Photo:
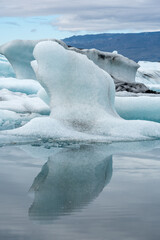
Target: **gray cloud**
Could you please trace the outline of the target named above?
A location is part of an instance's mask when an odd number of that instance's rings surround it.
[[[19,27],[21,25],[15,22],[9,21],[7,21],[0,24],[5,24]]]
[[[159,30],[160,28],[159,24],[160,20],[160,0],[135,0],[131,2],[127,0],[93,0],[89,2],[85,0],[72,0],[68,1],[64,0],[30,0],[26,1],[16,0],[0,0],[0,16],[3,17],[24,16],[22,17],[31,16],[57,15],[59,16],[56,22],[49,23],[54,26],[58,27],[59,30],[74,31],[84,30],[89,31],[95,31],[99,32],[103,31],[120,30],[129,30],[133,31],[150,30]]]
[[[37,29],[31,29],[32,34],[33,33],[37,31]]]

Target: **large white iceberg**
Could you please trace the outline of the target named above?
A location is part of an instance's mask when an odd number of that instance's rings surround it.
[[[57,139],[105,141],[130,141],[151,139],[160,138],[160,125],[156,123],[144,121],[128,121],[119,117],[115,110],[114,105],[115,90],[113,81],[109,74],[98,67],[84,55],[78,53],[74,51],[70,51],[65,49],[60,45],[52,41],[45,41],[37,44],[34,50],[34,56],[36,60],[31,63],[36,74],[36,78],[45,89],[50,97],[50,103],[51,113],[50,117],[36,118],[32,120],[27,124],[21,128],[4,132],[10,134],[25,135],[30,135],[38,137],[52,137],[53,139]]]
[[[135,78],[136,72],[139,66],[138,64],[131,60],[121,55],[116,52],[111,53],[107,52],[102,52],[98,50],[94,49],[83,49],[83,50],[67,46],[64,42],[55,39],[51,39],[51,41],[57,42],[66,49],[80,53],[85,55],[97,65],[111,75],[115,81],[130,82],[135,82]],[[16,74],[17,78],[36,79],[35,73],[31,67],[30,62],[34,59],[33,52],[34,48],[38,42],[45,41],[43,40],[15,40],[0,46],[0,53],[4,55],[8,60],[12,66]]]
[[[30,64],[31,61],[34,60],[33,52],[34,48],[38,42],[43,41],[45,40],[13,40],[13,41],[3,44],[5,45],[0,46],[0,54],[4,55],[8,60],[12,66],[16,75],[17,78],[22,79],[36,79],[35,73],[34,72]],[[61,41],[59,40],[54,39],[52,40],[58,42],[62,45],[67,47],[67,45]]]
[[[72,47],[68,47],[64,42],[55,39],[51,39],[51,41],[57,42],[66,49],[80,53],[85,55],[91,60],[98,66],[105,71],[110,74],[114,81],[116,87],[116,91],[126,91],[133,92],[137,93],[138,91],[143,92],[148,92],[148,88],[144,84],[140,83],[139,84],[135,82],[135,78],[136,72],[139,67],[139,64],[119,54],[115,50],[113,53],[105,52],[100,51],[95,49],[79,49]],[[0,46],[0,53],[4,54],[7,58],[12,66],[16,74],[16,77],[21,79],[28,78],[36,79],[35,73],[31,67],[30,61],[34,60],[33,51],[34,48],[38,42],[45,41],[43,40],[15,40]],[[48,103],[48,97],[44,91],[45,90],[41,90],[38,96]]]
[[[98,66],[105,71],[110,74],[110,75],[114,80],[116,84],[117,80],[119,82],[126,82],[130,83],[135,82],[135,78],[136,72],[139,67],[139,64],[138,64],[132,60],[129,59],[121,55],[114,51],[113,53],[107,52],[103,52],[96,49],[79,49],[71,47],[71,48],[68,49],[75,51],[79,53],[84,54]]]

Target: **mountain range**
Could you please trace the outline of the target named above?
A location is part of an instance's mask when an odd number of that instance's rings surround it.
[[[67,45],[83,49],[88,49],[95,48],[99,50],[107,52],[111,52],[115,50],[119,52],[118,53],[123,55],[137,62],[140,61],[152,61],[152,62],[156,61],[156,62],[160,61],[160,32],[143,32],[141,33],[106,33],[98,34],[82,35],[74,36],[67,38],[63,39],[63,40]]]

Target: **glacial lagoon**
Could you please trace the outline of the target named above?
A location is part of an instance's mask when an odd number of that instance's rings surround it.
[[[159,240],[160,234],[159,226],[160,222],[160,157],[160,140],[159,109],[159,95],[152,92],[152,96],[145,92],[142,85],[136,82],[135,77],[138,64],[116,53],[103,53],[96,50],[86,50],[70,49],[58,40],[48,41],[28,41],[16,40],[1,46],[0,52],[7,57],[13,67],[1,55],[0,108],[0,128],[1,132],[0,141],[0,240],[87,240]],[[153,74],[145,76],[151,63],[147,63],[147,67],[138,73],[139,83],[154,84],[154,90],[159,82],[159,74],[154,64]],[[125,80],[124,84],[130,92],[122,91],[115,96],[115,85]]]
[[[160,232],[159,223],[160,225],[160,157],[160,141],[145,141],[143,142],[104,144],[79,144],[50,146],[53,144],[35,144],[4,146],[0,148],[0,233],[0,239],[7,240],[42,240],[46,239],[67,240],[111,240],[130,240],[159,240]]]

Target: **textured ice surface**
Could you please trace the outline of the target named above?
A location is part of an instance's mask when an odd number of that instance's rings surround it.
[[[111,53],[107,52],[103,52],[95,49],[83,49],[83,50],[67,46],[64,42],[54,39],[50,40],[54,42],[57,42],[66,49],[85,55],[98,66],[105,71],[110,74],[110,75],[114,80],[116,87],[116,91],[124,91],[126,90],[132,92],[137,92],[141,89],[141,92],[145,92],[147,88],[143,85],[137,85],[135,82],[135,78],[136,72],[139,66],[137,63],[119,54],[115,51]],[[37,79],[30,63],[34,58],[33,54],[33,50],[37,43],[44,40],[15,40],[0,46],[0,53],[4,54],[7,58],[13,67],[17,77],[22,79],[25,78]],[[43,99],[48,104],[48,97],[43,90],[39,92],[39,97]],[[131,83],[135,85],[130,86]]]
[[[37,96],[43,100],[48,106],[50,102],[50,100],[49,96],[43,87],[41,87],[37,93]]]
[[[153,121],[160,122],[160,96],[152,95],[154,96],[141,96],[135,97],[137,96],[130,97],[132,96],[126,97],[125,96],[117,97],[115,99],[115,108],[119,115],[125,119],[137,119]]]
[[[160,86],[152,86],[149,84],[156,84],[160,83],[160,63],[145,62],[141,61],[138,64],[131,60],[121,55],[116,52],[111,53],[107,52],[102,52],[98,50],[94,49],[83,49],[83,50],[71,47],[72,48],[68,48],[64,42],[54,39],[51,41],[56,41],[66,49],[80,53],[85,55],[97,65],[111,75],[116,85],[116,90],[119,91],[139,92],[147,92],[148,88],[152,90],[156,90],[160,91]],[[27,78],[36,79],[35,73],[31,67],[30,63],[34,58],[33,54],[33,50],[37,43],[44,40],[15,40],[5,44],[0,47],[0,52],[5,55],[11,64],[11,65],[6,61],[4,57],[0,57],[0,76],[14,76],[15,71],[17,78]],[[143,85],[139,85],[135,83],[135,74],[136,76],[136,82],[141,83],[146,85],[146,87]],[[47,96],[43,99],[48,102]],[[42,92],[42,98],[45,96]]]
[[[17,113],[13,111],[7,110],[0,110],[0,130],[12,129],[23,126],[25,124],[28,122],[32,119],[36,117],[39,117],[40,115],[41,114],[33,113]]]
[[[160,92],[160,84],[146,84],[146,85],[150,90],[155,91],[158,93]]]
[[[85,49],[81,50],[76,48],[70,48],[70,49],[82,54],[84,54],[98,66],[102,69],[107,72],[111,75],[115,82],[118,81],[127,82],[132,83],[130,82],[135,82],[135,78],[136,72],[139,66],[137,63],[121,55],[116,52],[111,53],[107,52],[103,52],[96,49]]]
[[[19,92],[29,94],[35,94],[42,89],[41,85],[36,81],[35,80],[27,79],[20,80],[15,78],[6,78],[2,77],[4,78],[0,78],[0,89],[7,89],[14,92]]]
[[[27,95],[24,93],[18,93],[10,91],[6,89],[2,89],[1,91],[0,89],[0,109],[12,111],[19,113],[32,113],[47,114],[50,112],[49,107],[39,98],[33,95]]]
[[[36,117],[38,117],[44,114],[49,114],[50,110],[48,106],[40,99],[35,95],[27,95],[23,93],[17,92],[13,92],[6,89],[2,89],[1,91],[0,89],[0,130],[11,129],[16,128],[22,126],[32,119]]]
[[[63,121],[68,121],[68,123],[74,119],[78,122],[83,118],[86,122],[90,123],[96,117],[98,113],[102,115],[106,108],[113,116],[117,116],[114,109],[114,85],[111,77],[105,72],[99,68],[92,62],[88,60],[86,56],[70,51],[66,50],[62,47],[56,43],[47,41],[40,44],[38,44],[34,51],[34,55],[37,60],[31,63],[36,73],[37,78],[41,85],[43,86],[50,97],[51,115],[56,119]],[[86,67],[87,64],[88,70]]]
[[[36,44],[43,40],[16,40],[9,42],[1,46],[0,47],[0,53],[4,55],[8,60],[12,66],[16,75],[17,78],[24,79],[36,79],[35,74],[30,64],[31,61],[34,60],[33,54],[33,50]],[[58,42],[64,46],[67,46],[62,41],[53,39],[53,41],[57,41]]]
[[[137,72],[136,77],[136,81],[139,82],[143,83],[147,85],[154,84],[160,84],[160,63],[158,62],[150,62],[140,61],[139,63],[140,67]]]
[[[75,48],[68,48],[64,42],[54,39],[50,40],[57,42],[65,48],[85,55],[97,65],[111,75],[115,81],[131,82],[135,82],[135,76],[137,69],[139,65],[133,61],[121,55],[116,52],[110,53],[106,52],[102,52],[98,50],[94,49],[86,49],[82,50]],[[6,56],[6,57],[11,64],[16,74],[17,78],[27,78],[36,79],[34,72],[30,65],[30,61],[34,60],[33,51],[34,48],[37,43],[45,40],[15,40],[0,46],[0,53]]]
[[[41,137],[50,137],[54,139],[73,140],[113,141],[130,141],[152,139],[160,137],[160,124],[158,123],[143,121],[128,121],[119,117],[114,108],[114,97],[115,93],[113,81],[109,74],[108,74],[97,66],[84,55],[71,51],[65,50],[63,47],[56,43],[51,41],[45,41],[37,44],[34,50],[34,56],[36,60],[32,64],[38,80],[45,89],[50,97],[51,116],[31,120],[31,121],[24,126],[18,129],[5,132],[9,134],[27,135]]]
[[[15,77],[15,74],[13,69],[11,65],[7,60],[5,57],[0,54],[0,78],[1,76],[6,77]]]
[[[15,125],[17,124],[15,124],[20,117],[15,112],[6,110],[0,110],[0,130],[6,129],[15,128]]]

